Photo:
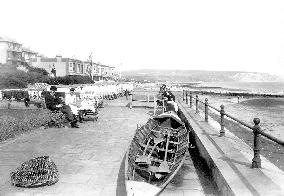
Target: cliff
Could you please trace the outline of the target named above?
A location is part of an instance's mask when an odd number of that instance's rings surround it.
[[[232,81],[241,82],[268,82],[281,81],[280,77],[266,73],[249,72],[235,71],[212,71],[190,70],[162,70],[145,69],[141,70],[126,71],[122,72],[123,76],[129,79],[141,80],[156,81],[165,81],[188,82],[195,82],[199,81],[206,82],[234,82]]]

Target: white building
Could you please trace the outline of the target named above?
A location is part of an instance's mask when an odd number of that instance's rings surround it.
[[[0,37],[0,63],[3,64],[21,64],[22,58],[22,44],[21,44],[14,40],[7,37],[1,36]]]
[[[23,47],[21,43],[17,42],[17,41],[12,39],[5,36],[0,36],[0,63],[3,64],[12,64],[19,65],[29,61],[29,59],[36,57],[37,54],[38,53],[33,51],[28,48]]]

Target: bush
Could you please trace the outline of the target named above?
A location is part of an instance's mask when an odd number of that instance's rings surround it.
[[[28,73],[21,71],[15,71],[12,73],[8,73],[5,75],[0,76],[1,86],[1,88],[26,88],[28,84],[41,83],[45,83],[49,81],[49,77],[40,73],[34,72],[26,72]]]
[[[26,88],[28,84],[41,83],[47,83],[51,85],[56,85],[61,84],[65,85],[82,84],[89,84],[94,83],[90,76],[79,76],[78,75],[70,76],[58,77],[52,78],[48,76],[48,72],[45,69],[32,67],[25,65],[25,67],[30,71],[26,72],[18,70],[17,70],[16,66],[8,65],[0,65],[0,89],[3,88]]]
[[[48,73],[45,69],[36,67],[30,67],[29,70],[29,72],[38,73],[38,74],[48,76]]]
[[[6,91],[2,91],[3,98],[10,99],[12,98],[10,97],[14,97],[17,100],[22,100],[20,99],[28,98],[29,96],[28,91],[18,90],[4,90]]]
[[[13,110],[9,109],[11,110],[0,110],[1,114],[5,114],[0,116],[0,142],[16,136],[21,134],[43,126],[46,127],[58,127],[63,123],[65,119],[63,114],[61,113],[52,113],[51,111],[47,110],[41,110],[43,109],[37,110],[17,109]]]
[[[92,79],[90,78],[92,77],[86,76],[81,76],[73,75],[75,76],[70,75],[72,76],[68,76],[60,77],[50,78],[50,79],[48,83],[48,84],[52,85],[56,85],[61,84],[65,85],[82,84],[89,84],[94,83]]]
[[[41,68],[36,68],[25,65],[25,66],[29,71],[27,72],[19,70],[18,70],[16,65],[8,65],[4,64],[6,65],[0,65],[0,88],[26,88],[28,84],[41,83],[47,83],[50,79],[47,71]]]

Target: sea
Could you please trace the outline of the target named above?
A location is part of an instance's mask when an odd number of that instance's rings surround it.
[[[209,82],[207,83],[203,82],[198,84],[207,90],[218,92],[230,91],[245,92],[259,94],[264,94],[283,95],[278,98],[271,98],[269,101],[265,98],[262,99],[260,98],[254,102],[249,97],[245,98],[240,98],[240,105],[237,99],[233,97],[226,97],[212,96],[208,97],[210,104],[218,108],[219,108],[221,104],[225,106],[227,114],[228,113],[240,120],[249,124],[252,124],[252,119],[256,117],[261,118],[261,124],[262,130],[267,132],[280,139],[284,141],[284,101],[282,96],[284,95],[284,82]],[[207,96],[204,96],[200,99],[203,99]]]
[[[242,91],[252,93],[267,94],[271,94],[284,95],[284,82],[203,82],[199,85],[206,87],[216,87],[216,89],[220,88],[221,89],[227,89],[231,90]]]

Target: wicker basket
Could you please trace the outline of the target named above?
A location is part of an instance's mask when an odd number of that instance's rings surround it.
[[[50,156],[43,156],[35,158],[25,162],[18,168],[13,172],[11,174],[11,181],[12,185],[20,187],[24,187],[29,188],[42,186],[55,184],[59,179],[58,171],[56,166],[54,162],[48,157]]]

